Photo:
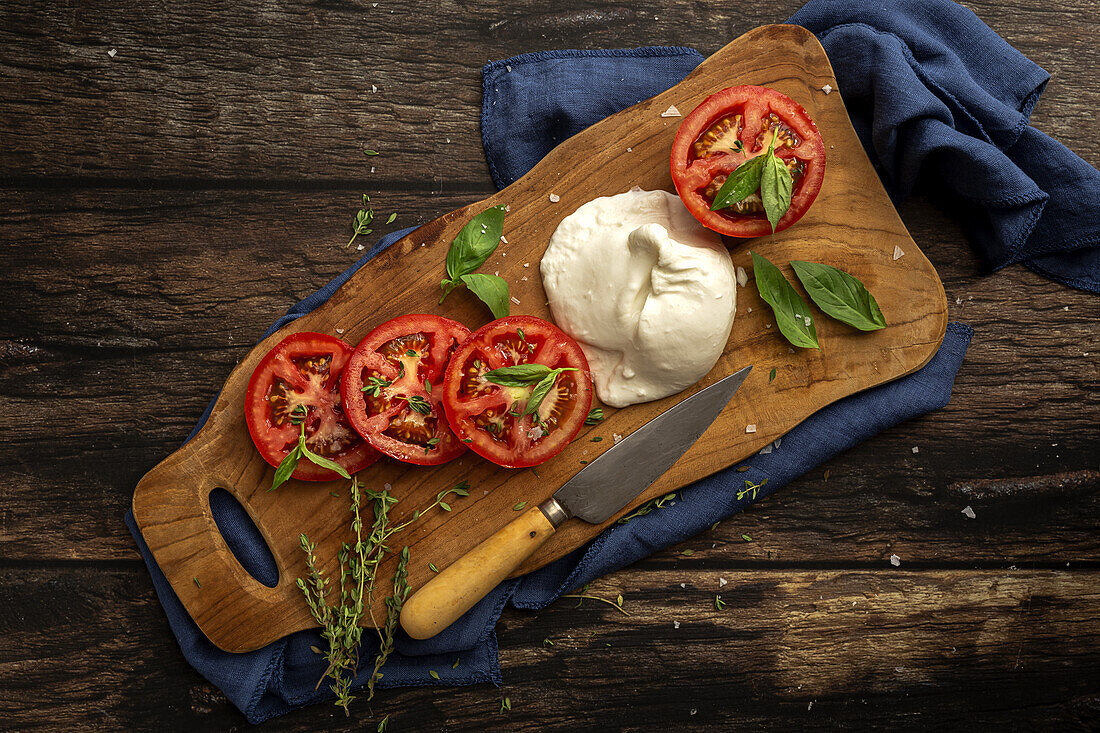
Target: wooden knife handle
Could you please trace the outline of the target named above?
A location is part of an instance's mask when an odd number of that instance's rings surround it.
[[[401,625],[410,636],[416,639],[428,639],[443,631],[491,591],[555,533],[556,524],[551,522],[539,507],[532,507],[443,570],[417,591],[404,603],[400,618]]]

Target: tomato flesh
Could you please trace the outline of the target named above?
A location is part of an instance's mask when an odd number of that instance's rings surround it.
[[[453,459],[465,451],[465,445],[457,439],[447,422],[441,402],[446,367],[454,350],[471,333],[466,327],[455,321],[435,315],[411,314],[396,318],[377,327],[360,342],[348,363],[341,391],[344,408],[353,428],[378,451],[402,461],[422,465],[437,465]]]
[[[578,344],[562,331],[546,321],[530,316],[512,316],[491,322],[472,334],[452,357],[443,388],[445,411],[454,431],[475,452],[496,464],[510,468],[534,466],[544,462],[562,450],[579,432],[588,414],[592,398],[592,385],[587,361]],[[524,412],[534,386],[506,387],[487,380],[484,375],[491,370],[526,363],[538,363],[553,369],[563,367],[575,370],[561,373],[537,410],[538,420]]]
[[[302,332],[287,336],[264,356],[250,378],[246,394],[246,422],[253,441],[263,458],[273,466],[278,466],[299,441],[301,426],[295,422],[303,407],[306,445],[311,451],[337,463],[350,473],[356,473],[376,461],[380,456],[350,425],[342,409],[339,392],[342,373],[352,353],[351,347],[341,340],[325,334]],[[307,481],[330,481],[341,477],[336,473],[302,458],[291,477]]]
[[[758,192],[731,206],[717,211],[709,210],[716,194],[729,175],[741,164],[766,152],[774,137],[774,151],[793,175],[792,205],[776,225],[775,232],[789,227],[803,216],[818,195],[824,178],[825,158],[824,144],[814,122],[800,105],[776,90],[755,86],[740,86],[726,89],[710,96],[683,120],[673,143],[670,164],[674,184],[684,204],[701,224],[719,233],[735,237],[754,237],[773,233]]]

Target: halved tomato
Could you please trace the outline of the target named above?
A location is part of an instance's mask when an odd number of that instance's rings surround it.
[[[747,85],[728,88],[711,95],[682,121],[672,146],[670,163],[672,178],[681,199],[698,222],[715,231],[732,237],[755,237],[773,233],[759,194],[755,192],[741,202],[717,211],[710,211],[713,200],[728,176],[742,163],[766,152],[773,136],[775,140],[775,153],[787,166],[793,177],[792,204],[776,225],[775,231],[783,230],[799,220],[817,197],[824,179],[825,153],[823,141],[815,123],[798,103],[774,89]]]
[[[245,413],[247,427],[254,443],[265,460],[276,468],[298,443],[301,429],[297,416],[306,409],[305,426],[306,445],[311,451],[335,462],[352,475],[374,463],[380,456],[348,423],[341,406],[339,390],[342,373],[352,353],[350,345],[330,335],[301,331],[286,337],[268,352],[254,370],[247,387]],[[340,478],[338,473],[302,459],[291,477],[307,481],[328,481]]]
[[[479,455],[501,466],[515,468],[534,466],[557,454],[575,437],[587,417],[592,398],[592,384],[587,361],[577,342],[549,322],[530,316],[512,316],[493,321],[472,334],[452,357],[443,387],[445,411],[455,433]],[[540,364],[551,369],[568,369],[559,373],[534,414],[526,414],[528,402],[536,386],[534,382],[521,386],[504,386],[485,379],[486,372],[520,364]]]
[[[458,440],[448,425],[440,402],[446,366],[455,348],[470,335],[470,330],[456,321],[429,314],[410,314],[393,319],[375,328],[357,345],[346,370],[341,393],[345,411],[353,427],[376,449],[399,460],[420,465],[437,465],[453,459],[465,451],[465,445]]]

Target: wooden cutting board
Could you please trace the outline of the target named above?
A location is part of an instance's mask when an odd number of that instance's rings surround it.
[[[314,624],[295,582],[307,572],[297,538],[303,532],[319,543],[318,555],[334,573],[339,543],[350,538],[347,490],[344,483],[306,484],[293,481],[268,494],[274,472],[253,447],[242,416],[246,384],[261,355],[290,332],[313,331],[337,334],[353,345],[379,323],[407,312],[439,313],[476,328],[488,321],[488,311],[465,290],[452,294],[443,306],[437,304],[447,246],[470,217],[491,205],[506,204],[505,243],[481,270],[506,277],[518,302],[511,312],[550,318],[537,264],[560,220],[590,199],[634,188],[673,190],[668,164],[670,145],[682,118],[660,116],[672,104],[686,115],[709,94],[738,83],[774,87],[800,102],[817,122],[828,152],[825,181],[817,201],[797,225],[777,235],[732,245],[733,261],[751,272],[750,246],[781,266],[794,283],[788,260],[803,259],[835,264],[859,277],[876,296],[890,327],[864,334],[825,317],[817,320],[821,350],[790,350],[752,284],[738,291],[738,312],[725,353],[707,378],[678,396],[617,411],[606,408],[607,420],[585,430],[565,451],[535,471],[501,469],[470,453],[442,467],[410,466],[386,459],[359,474],[366,487],[392,486],[396,522],[431,503],[438,492],[465,480],[473,486],[469,497],[455,500],[449,513],[436,509],[393,538],[394,547],[410,546],[409,581],[413,591],[430,577],[429,561],[442,568],[515,517],[516,503],[538,504],[610,445],[614,434],[626,435],[693,392],[750,363],[755,368],[731,405],[680,461],[623,512],[749,457],[819,409],[839,399],[912,372],[927,363],[942,342],[948,317],[943,287],[935,271],[907,233],[854,132],[839,92],[823,93],[822,86],[838,87],[825,53],[813,35],[798,26],[773,25],[756,29],[729,43],[674,88],[604,120],[562,143],[524,177],[496,195],[441,217],[413,232],[363,267],[324,305],[259,343],[230,373],[209,420],[196,437],[145,475],[136,488],[132,508],[147,544],[184,606],[210,640],[227,651],[249,651]],[[245,507],[269,545],[279,569],[279,582],[270,589],[249,576],[230,553],[212,518],[208,494],[218,486],[230,491]],[[571,520],[519,572],[539,568],[594,538],[604,527]],[[391,588],[393,556],[380,572],[379,588]],[[385,619],[382,592],[373,604],[376,616]]]

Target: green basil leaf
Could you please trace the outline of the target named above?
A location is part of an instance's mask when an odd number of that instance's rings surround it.
[[[350,474],[340,465],[324,457],[314,453],[307,448],[304,443],[300,443],[300,451],[303,456],[313,463],[321,467],[334,471],[344,478],[349,479],[351,478]]]
[[[538,382],[532,391],[525,408],[521,417],[536,413],[539,407],[546,396],[553,387],[561,370],[555,369]]]
[[[858,279],[848,273],[825,264],[792,260],[790,264],[812,300],[826,314],[860,330],[869,331],[881,329],[886,326],[886,321],[874,297]]]
[[[505,210],[503,206],[494,206],[475,216],[464,226],[449,248],[446,260],[447,281],[440,283],[444,290],[444,296],[457,285],[462,275],[473,272],[483,264],[498,246],[502,235]]]
[[[295,446],[281,462],[275,472],[272,485],[268,491],[273,491],[290,478],[298,464],[300,456],[299,447]]]
[[[537,383],[550,374],[552,370],[543,364],[533,363],[526,363],[498,368],[487,372],[484,376],[485,380],[507,387],[521,387]]]
[[[725,208],[742,201],[760,188],[764,160],[764,156],[758,156],[743,163],[733,171],[719,189],[710,208],[713,212]]]
[[[510,302],[508,284],[504,279],[498,276],[479,273],[463,274],[460,279],[474,294],[488,306],[495,318],[502,318],[509,315]]]
[[[761,178],[760,187],[761,197],[765,212],[773,231],[780,220],[790,208],[792,199],[793,179],[790,172],[780,158],[773,153],[774,137],[767,153],[761,157],[765,158]]]
[[[810,308],[777,267],[768,260],[755,252],[750,252],[753,262],[754,275],[758,290],[763,300],[768,303],[774,314],[781,333],[794,345],[803,348],[819,348],[814,322],[810,313]]]

